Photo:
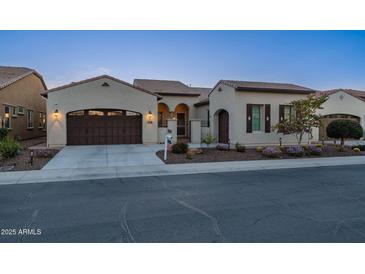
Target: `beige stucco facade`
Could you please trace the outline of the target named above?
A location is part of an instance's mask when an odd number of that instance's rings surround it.
[[[268,133],[261,131],[249,133],[246,132],[246,110],[247,104],[254,104],[261,105],[270,104],[270,110],[271,126],[273,126],[279,122],[279,105],[285,105],[290,103],[291,101],[305,98],[308,96],[304,94],[297,94],[274,92],[268,92],[260,91],[256,92],[244,91],[237,91],[232,87],[222,84],[218,84],[210,94],[209,98],[210,120],[210,129],[212,134],[218,139],[218,113],[222,110],[226,110],[229,114],[229,135],[230,143],[234,144],[237,142],[248,145],[262,145],[279,144],[281,137],[283,144],[295,144],[297,141],[294,135],[285,135],[272,131]],[[307,142],[309,137],[304,135],[303,142]]]
[[[11,128],[9,134],[12,137],[16,137],[23,140],[47,135],[45,128],[39,127],[39,113],[46,113],[46,99],[41,96],[41,92],[45,91],[45,87],[40,78],[34,74],[31,74],[19,80],[0,90],[0,116],[3,121],[5,114],[5,106],[9,106],[12,108],[24,107],[24,114],[18,114],[11,117]],[[27,110],[32,110],[34,117],[34,123],[33,127],[28,127],[27,122]]]
[[[119,109],[133,111],[142,114],[142,142],[146,144],[158,142],[157,113],[157,101],[158,97],[149,93],[144,92],[139,89],[133,87],[108,78],[101,78],[92,81],[53,91],[48,93],[47,108],[47,130],[48,134],[47,139],[48,146],[63,146],[67,144],[67,128],[66,117],[67,113],[78,110],[91,109]],[[152,123],[148,123],[147,117],[150,111],[152,114]],[[56,108],[59,112],[56,119],[54,113]],[[110,86],[101,86],[106,82]]]

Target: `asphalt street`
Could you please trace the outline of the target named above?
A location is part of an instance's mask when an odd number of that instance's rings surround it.
[[[365,242],[365,165],[291,169],[168,176],[113,179],[103,179],[80,181],[9,185],[0,186],[0,242],[155,242],[159,243],[172,242]]]

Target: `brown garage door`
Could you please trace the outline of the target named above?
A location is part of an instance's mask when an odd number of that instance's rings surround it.
[[[135,144],[142,143],[142,115],[138,113],[124,110],[95,109],[97,110],[84,110],[72,112],[67,115],[67,145],[91,145],[114,144]]]

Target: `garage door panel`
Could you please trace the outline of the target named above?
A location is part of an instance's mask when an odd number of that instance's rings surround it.
[[[98,110],[99,114],[101,111],[105,113],[105,116],[97,115],[94,116],[90,115],[67,115],[67,145],[84,145],[107,144],[134,144],[142,142],[142,115],[129,116],[125,116],[126,112],[123,111],[124,116],[117,116],[113,115],[109,116],[106,113],[111,110]]]

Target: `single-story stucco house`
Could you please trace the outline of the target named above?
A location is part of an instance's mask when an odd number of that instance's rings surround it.
[[[107,75],[92,78],[51,89],[43,93],[47,100],[47,143],[50,147],[55,146],[97,144],[147,144],[162,143],[169,128],[173,133],[174,141],[180,140],[195,143],[200,143],[202,138],[210,133],[216,137],[217,142],[226,143],[234,143],[238,142],[248,145],[257,145],[278,144],[280,140],[287,144],[296,142],[295,136],[280,134],[272,131],[272,126],[284,119],[290,119],[293,111],[290,105],[291,101],[304,98],[316,91],[309,88],[291,84],[256,82],[221,80],[213,88],[191,87],[179,81],[142,79],[137,79],[131,84]]]

